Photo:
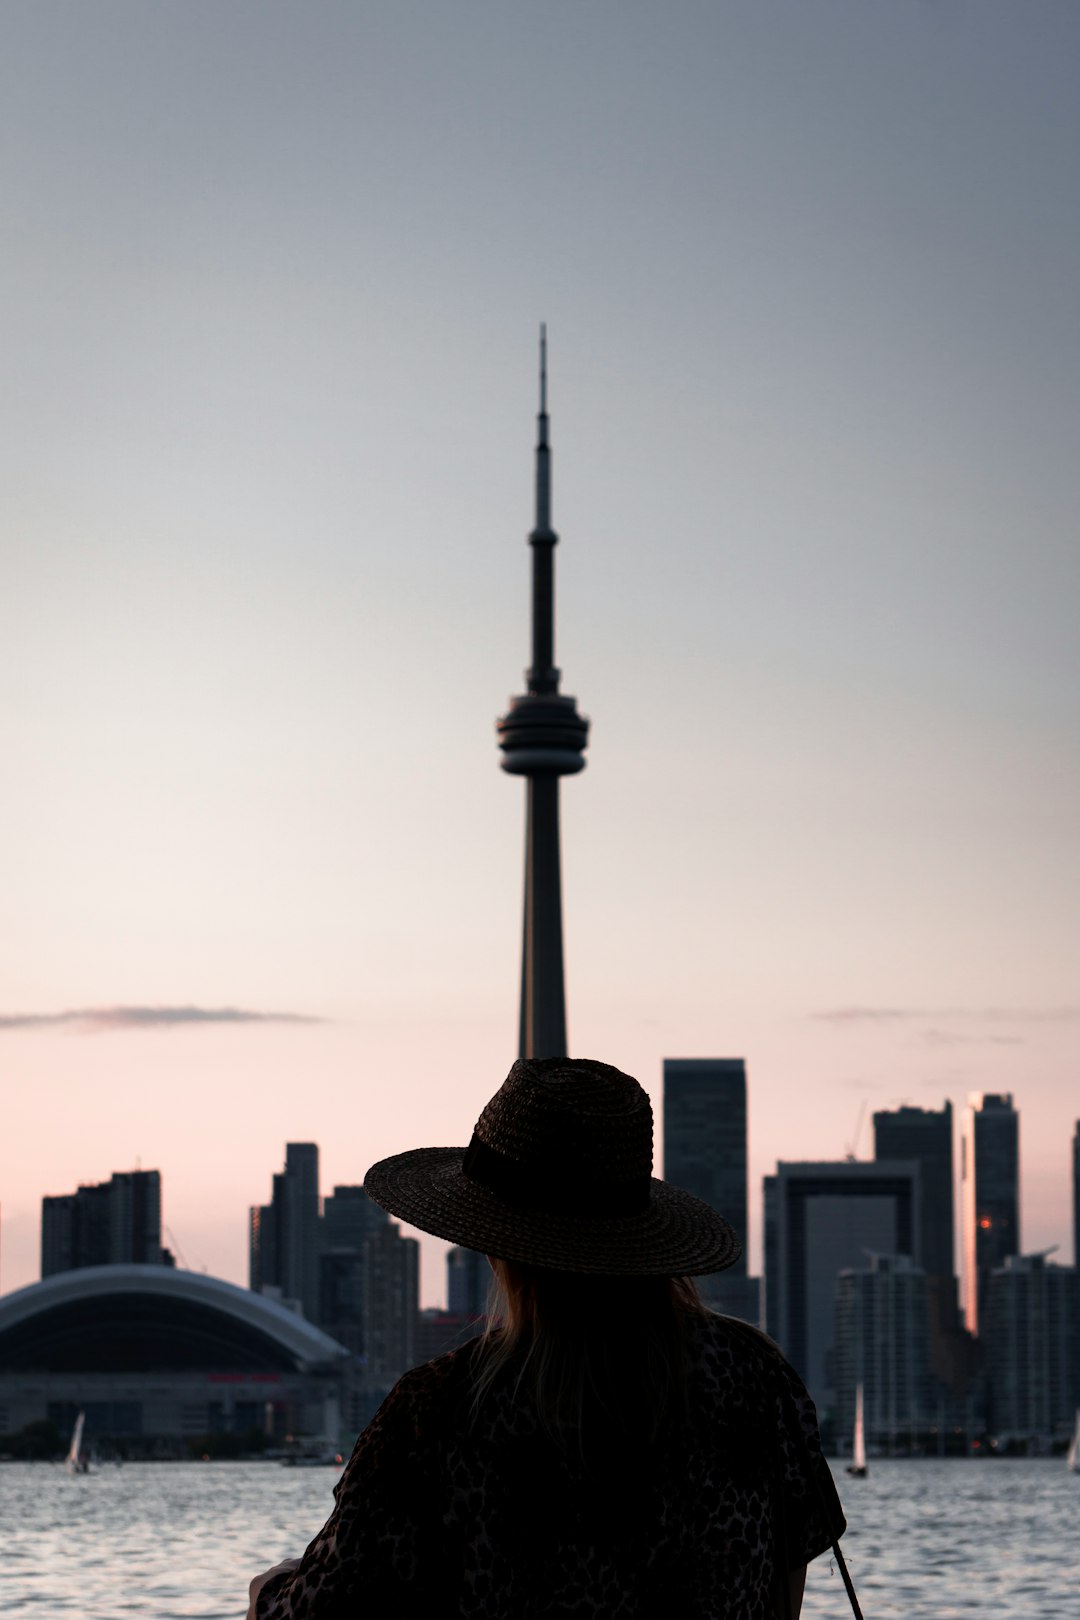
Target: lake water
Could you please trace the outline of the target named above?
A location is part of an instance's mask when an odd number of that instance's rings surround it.
[[[333,1469],[288,1469],[270,1464],[175,1464],[107,1466],[85,1478],[69,1477],[59,1465],[0,1464],[0,1615],[38,1616],[42,1620],[121,1620],[130,1615],[159,1619],[242,1620],[249,1576],[285,1556],[298,1555],[332,1508]],[[865,1481],[837,1478],[851,1528],[843,1544],[867,1620],[947,1620],[978,1615],[989,1620],[1080,1620],[1080,1475],[1070,1475],[1061,1461],[876,1461]],[[849,1612],[840,1577],[827,1554],[810,1567],[804,1611],[809,1620],[840,1620]]]

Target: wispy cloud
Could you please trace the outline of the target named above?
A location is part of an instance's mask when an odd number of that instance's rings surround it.
[[[1080,1022],[1080,1007],[982,1008],[881,1007],[850,1006],[814,1012],[809,1016],[815,1020],[837,1023],[877,1023],[934,1020],[950,1020],[991,1023]]]
[[[1025,1037],[1017,1035],[986,1033],[959,1033],[955,1031],[936,1028],[930,1028],[920,1032],[918,1038],[922,1044],[936,1047],[963,1044],[996,1045],[1026,1045]]]
[[[118,1030],[176,1028],[208,1025],[287,1024],[315,1024],[323,1021],[311,1016],[287,1012],[264,1012],[235,1008],[207,1008],[190,1006],[120,1006],[74,1009],[48,1013],[0,1013],[0,1031],[15,1030],[65,1028],[84,1033],[98,1033]]]

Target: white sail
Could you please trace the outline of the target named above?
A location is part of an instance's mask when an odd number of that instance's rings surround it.
[[[1074,1432],[1066,1457],[1067,1467],[1073,1472],[1080,1473],[1080,1409],[1077,1409]]]
[[[864,1400],[863,1387],[861,1383],[856,1388],[855,1416],[852,1463],[853,1468],[865,1472],[866,1466],[865,1432],[864,1427]]]
[[[78,1473],[86,1471],[86,1462],[82,1455],[82,1441],[85,1422],[85,1414],[81,1410],[77,1416],[66,1461],[66,1465],[69,1472]]]

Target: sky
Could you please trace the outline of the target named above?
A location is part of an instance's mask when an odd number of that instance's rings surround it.
[[[778,1160],[871,1155],[873,1110],[1008,1090],[1021,1111],[1022,1245],[1070,1259],[1070,1139],[1080,1112],[1080,639],[1077,635],[1080,372],[1080,11],[1071,0],[862,0],[486,3],[11,0],[0,55],[0,226],[3,242],[0,548],[0,895],[0,1288],[38,1276],[40,1198],[139,1164],[163,1172],[165,1226],[183,1264],[245,1283],[247,1206],[267,1199],[288,1139],[320,1142],[324,1192],[406,1146],[462,1143],[516,1055],[524,815],[523,783],[499,772],[494,727],[526,665],[537,327],[548,322],[558,588],[557,662],[592,727],[586,772],[563,784],[564,893],[570,1049],[635,1073],[659,1107],[663,1056],[744,1056],[750,1085],[751,1265],[760,1265],[760,1179]],[[444,1299],[443,1244],[424,1240],[423,1303]]]

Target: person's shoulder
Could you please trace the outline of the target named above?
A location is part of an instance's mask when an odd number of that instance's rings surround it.
[[[407,1415],[415,1422],[453,1406],[464,1392],[470,1389],[479,1340],[473,1340],[428,1362],[415,1367],[403,1374],[385,1399],[382,1410],[400,1419]]]
[[[694,1318],[693,1333],[706,1360],[720,1361],[743,1377],[756,1375],[764,1383],[775,1384],[778,1380],[786,1384],[796,1375],[777,1344],[760,1328],[741,1319],[728,1316],[707,1308]]]

